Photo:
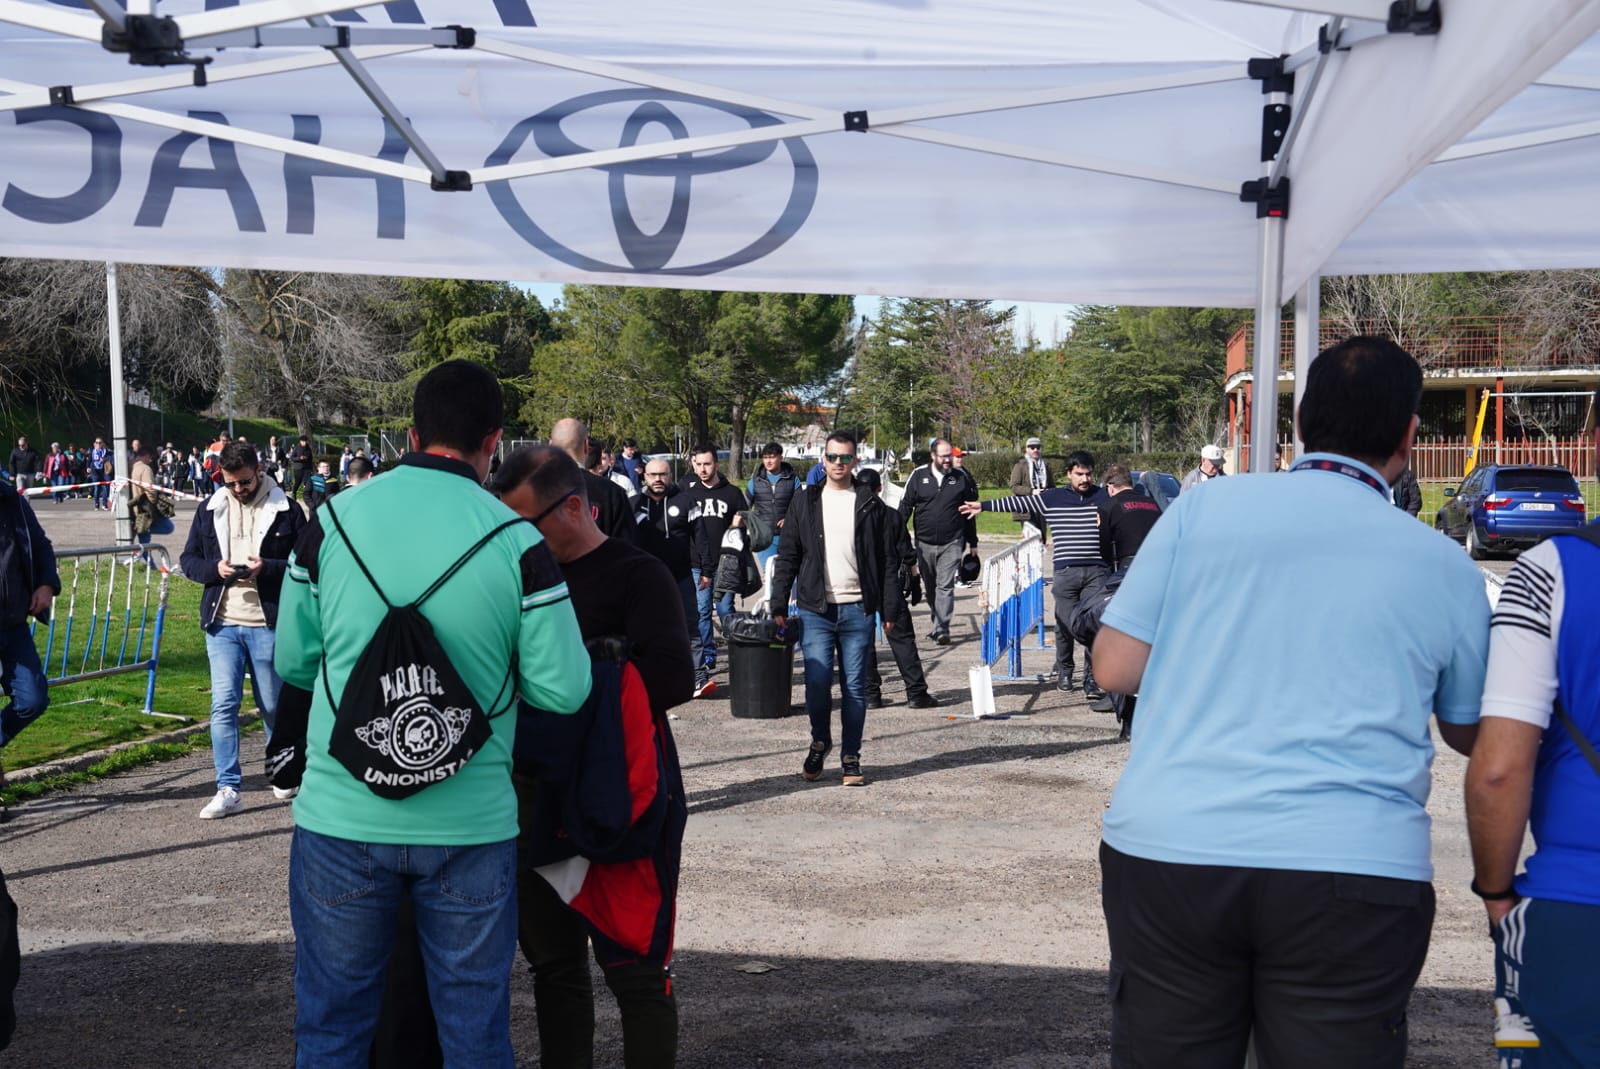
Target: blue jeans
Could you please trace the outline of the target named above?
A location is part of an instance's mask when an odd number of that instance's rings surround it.
[[[71,484],[71,477],[58,475],[51,478],[51,484],[56,487],[63,487]],[[67,497],[66,492],[58,491],[53,496],[55,502],[59,503]]]
[[[716,653],[715,636],[712,623],[713,589],[710,584],[701,589],[699,582],[702,574],[700,569],[692,569],[691,573],[695,583],[696,593],[699,635],[702,647],[700,663],[709,668],[714,668],[716,663]],[[725,618],[734,612],[734,598],[731,592],[716,600],[715,610],[718,617]],[[714,571],[709,577],[714,583]]]
[[[91,470],[89,474],[89,480],[95,484],[92,489],[92,501],[95,506],[104,506],[109,507],[110,499],[110,483],[103,481],[110,477],[107,472]]]
[[[306,1069],[366,1069],[395,939],[396,919],[401,899],[409,893],[440,1045],[447,1067],[513,1069],[514,1057],[509,1034],[510,977],[517,936],[515,840],[472,846],[414,846],[354,842],[296,828],[292,838],[289,877],[291,919],[296,938],[295,974],[297,1066]]]
[[[11,698],[0,716],[0,748],[6,744],[47,709],[49,702],[48,688],[34,641],[27,624],[0,631],[0,687]]]
[[[270,736],[282,683],[274,668],[275,636],[271,628],[214,624],[206,629],[206,647],[210,665],[212,700],[210,729],[217,786],[238,788],[241,781],[239,754],[239,714],[242,702],[243,676],[248,664],[256,702]]]
[[[825,613],[816,613],[802,607],[797,610],[803,625],[801,637],[805,685],[805,699],[813,741],[831,743],[831,706],[835,644],[840,654],[842,674],[841,721],[842,730],[841,755],[859,755],[866,716],[865,693],[866,655],[873,633],[873,619],[865,614],[860,603],[838,605],[830,604]]]
[[[768,548],[756,554],[757,563],[764,575],[767,562],[776,555],[779,549],[780,535],[775,533]]]

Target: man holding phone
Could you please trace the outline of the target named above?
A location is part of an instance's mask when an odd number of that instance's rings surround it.
[[[239,713],[242,702],[243,676],[248,665],[258,707],[270,737],[281,682],[274,668],[274,637],[279,597],[288,558],[306,522],[304,513],[271,477],[262,472],[255,448],[243,442],[229,442],[220,453],[221,486],[196,511],[180,562],[182,572],[203,587],[200,620],[205,633],[212,685],[211,733],[217,793],[198,815],[204,820],[228,816],[240,809]],[[288,798],[294,792],[274,789],[275,794]]]

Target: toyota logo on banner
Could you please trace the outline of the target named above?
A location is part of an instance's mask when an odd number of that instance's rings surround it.
[[[503,219],[526,241],[554,259],[588,272],[709,275],[757,261],[786,243],[806,221],[815,203],[818,179],[814,156],[801,138],[782,140],[596,167],[604,176],[604,185],[595,184],[593,211],[608,210],[625,263],[609,262],[594,250],[582,251],[559,241],[550,233],[555,221],[546,216],[540,224],[539,178],[524,184],[521,198],[508,181],[489,182],[489,195]],[[563,125],[595,109],[636,104],[616,128],[616,147],[633,147],[648,127],[657,125],[675,139],[691,135],[684,115],[708,109],[734,117],[756,128],[779,125],[780,118],[757,109],[669,91],[621,89],[587,94],[564,101],[518,123],[485,162],[487,167],[507,164],[529,143],[545,157],[558,158],[614,146],[579,144]],[[710,220],[705,229],[716,227],[715,214],[723,204],[737,204],[728,211],[748,212],[749,192],[776,187],[775,216],[762,231],[763,217],[732,240],[744,244],[686,264],[679,255],[689,228],[701,219]],[[667,208],[658,228],[649,233],[641,226],[629,196],[657,183],[669,184]],[[748,176],[749,187],[739,196],[722,199],[694,190],[722,177]],[[776,205],[786,183],[787,193],[781,208]]]

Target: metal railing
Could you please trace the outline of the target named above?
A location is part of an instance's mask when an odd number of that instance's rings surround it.
[[[49,686],[59,686],[91,679],[142,672],[147,674],[144,715],[170,716],[153,710],[159,656],[171,579],[169,553],[163,545],[100,547],[59,551],[55,554],[63,585],[54,603],[40,657]]]
[[[983,613],[981,637],[981,654],[984,665],[993,665],[1004,651],[1009,654],[1007,672],[999,678],[1024,679],[1021,668],[1023,640],[1029,631],[1037,629],[1037,649],[1046,648],[1043,582],[1043,542],[1037,535],[1031,535],[1015,545],[990,557],[984,564],[980,577],[980,609]]]

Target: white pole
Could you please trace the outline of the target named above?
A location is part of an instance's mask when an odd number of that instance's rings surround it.
[[[1258,473],[1269,473],[1276,470],[1276,437],[1277,433],[1282,291],[1282,268],[1284,241],[1284,218],[1268,216],[1260,219],[1258,266],[1258,290],[1255,320],[1255,348],[1252,380],[1251,453],[1250,471]]]
[[[128,503],[129,499],[126,481],[131,472],[127,455],[127,435],[121,341],[117,265],[107,261],[106,266],[110,387],[112,435],[113,472],[118,483],[112,496],[116,543],[120,545],[134,542]]]
[[[1311,363],[1320,351],[1320,274],[1314,273],[1307,280],[1295,297],[1295,352],[1293,401],[1296,418],[1303,395]],[[1305,449],[1296,432],[1292,437],[1294,457],[1299,458]]]

